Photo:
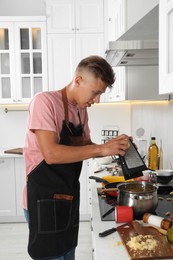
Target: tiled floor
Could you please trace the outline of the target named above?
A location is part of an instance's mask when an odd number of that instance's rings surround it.
[[[24,260],[31,259],[28,254],[27,250],[28,228],[26,223],[7,223],[3,224],[0,224],[0,259],[3,260]],[[79,244],[76,251],[76,260],[91,260],[92,258],[92,252],[91,238],[90,223],[88,222],[80,222],[79,243]]]

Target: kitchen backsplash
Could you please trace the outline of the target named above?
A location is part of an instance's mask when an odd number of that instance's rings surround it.
[[[156,143],[160,149],[160,140],[162,140],[163,154],[163,168],[173,168],[173,134],[172,136],[173,130],[173,101],[165,101],[163,102],[158,102],[136,103],[131,104],[131,132],[134,140],[138,138],[136,133],[137,129],[142,128],[144,129],[144,134],[142,138],[147,140],[147,148],[149,147],[151,135],[156,137]]]
[[[137,130],[141,128],[144,130],[143,139],[147,140],[147,149],[149,145],[149,141],[151,136],[155,136],[158,146],[160,146],[160,139],[162,139],[164,168],[170,168],[173,163],[173,119],[172,121],[173,113],[173,101],[166,101],[162,102],[130,103],[101,104],[97,104],[88,109],[89,117],[89,124],[91,131],[92,141],[96,143],[101,143],[101,132],[104,126],[109,125],[115,125],[119,127],[119,134],[125,133],[133,136],[134,141],[137,143]],[[11,111],[6,114],[3,109],[0,109],[0,148],[8,148],[23,147],[24,144],[26,127],[27,113],[26,111],[21,111],[15,112]]]

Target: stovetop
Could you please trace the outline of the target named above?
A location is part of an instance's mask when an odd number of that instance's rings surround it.
[[[173,195],[168,194],[172,191],[173,191],[173,186],[167,186],[169,185],[165,186],[159,186],[158,189],[158,205],[155,211],[155,214],[162,217],[173,220]],[[117,204],[117,199],[109,196],[104,196],[100,195],[100,188],[97,188],[98,199],[99,203],[100,215],[102,221],[115,221],[115,216],[114,209]]]

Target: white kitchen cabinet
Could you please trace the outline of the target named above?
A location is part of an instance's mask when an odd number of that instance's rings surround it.
[[[153,8],[159,3],[159,0],[109,0],[111,1],[107,1],[107,6],[108,4],[106,17],[107,21],[108,39],[108,41],[113,41],[117,39],[131,27],[137,22]]]
[[[23,189],[26,182],[26,172],[25,168],[24,159],[22,158],[15,158],[15,170],[16,190],[16,215],[19,216],[23,216],[22,199]]]
[[[31,97],[32,97],[38,92],[44,91],[48,88],[47,79],[47,56],[46,33],[46,22],[44,17],[29,17],[31,18],[22,17],[18,18],[14,17],[0,17],[0,103],[28,103]]]
[[[125,77],[126,77],[125,73],[126,69],[125,67],[113,67],[113,69],[115,73],[115,77],[116,79],[113,85],[112,89],[107,88],[105,93],[101,96],[101,102],[109,102],[122,101],[126,99],[126,93],[127,93]]]
[[[103,0],[47,0],[46,5],[47,23],[48,33],[94,33],[103,32]]]
[[[6,217],[15,216],[16,214],[16,207],[15,188],[15,176],[14,163],[14,159],[10,158],[6,159],[7,158],[0,158],[0,217]]]
[[[83,164],[82,169],[80,177],[80,219],[81,221],[85,221],[90,220],[90,211],[89,202],[88,185],[89,181],[88,178],[89,162],[90,161],[86,160],[82,162],[84,163]]]
[[[160,94],[169,93],[173,93],[173,0],[165,1],[167,0],[160,0],[159,3],[159,92]]]
[[[112,90],[107,89],[105,93],[101,98],[101,102],[111,102],[131,100],[131,101],[140,100],[142,101],[147,100],[152,100],[150,101],[159,100],[166,100],[170,99],[168,94],[163,95],[159,95],[158,88],[158,77],[159,79],[158,72],[158,66],[128,66],[126,67],[115,67],[113,68],[115,72],[116,78],[115,82],[113,86]]]
[[[0,222],[17,222],[21,221],[24,222],[25,220],[22,207],[22,194],[24,185],[26,180],[25,177],[25,170],[23,158],[17,157],[9,157],[11,158],[0,157]]]
[[[76,67],[80,60],[90,55],[98,55],[103,56],[104,48],[103,41],[104,43],[104,36],[102,33],[94,34],[48,34],[48,56],[49,78],[49,90],[54,90],[61,89],[71,81]]]

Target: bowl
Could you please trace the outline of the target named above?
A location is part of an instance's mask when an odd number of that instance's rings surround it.
[[[104,157],[99,157],[94,159],[100,164],[106,165],[112,163],[112,157],[111,156],[108,156]]]
[[[158,183],[163,184],[168,184],[173,178],[173,170],[164,169],[162,170],[156,170],[157,180]]]

